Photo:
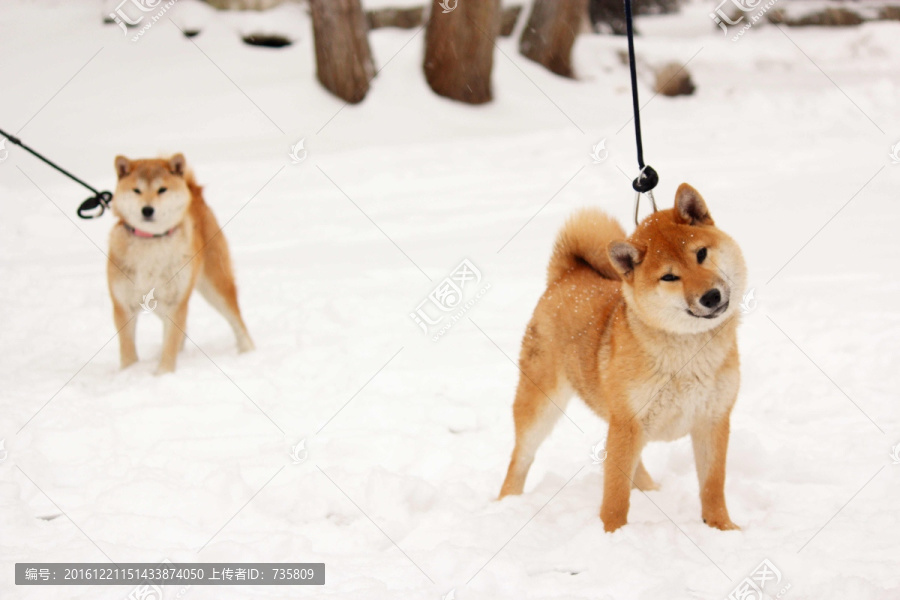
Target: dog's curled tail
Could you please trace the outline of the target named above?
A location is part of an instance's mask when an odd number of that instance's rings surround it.
[[[620,224],[613,218],[600,210],[588,208],[581,210],[570,217],[558,235],[555,244],[548,268],[548,285],[560,280],[565,274],[579,266],[588,266],[606,279],[619,280],[620,276],[613,267],[607,253],[607,245],[614,240],[624,240],[627,236]]]
[[[205,202],[202,194],[203,188],[196,181],[194,173],[191,168],[187,168],[184,174],[184,178],[192,195],[193,200],[196,202],[205,204]]]

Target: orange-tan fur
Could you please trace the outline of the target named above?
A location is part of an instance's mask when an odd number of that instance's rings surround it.
[[[647,441],[670,440],[691,434],[699,480],[703,520],[712,527],[735,530],[725,505],[724,488],[730,413],[739,389],[739,362],[736,335],[738,306],[746,284],[746,268],[738,245],[716,227],[700,194],[685,183],[676,192],[675,207],[649,215],[628,239],[619,224],[598,210],[586,210],[573,216],[559,235],[548,270],[548,285],[527,328],[520,355],[521,374],[514,405],[516,443],[500,497],[521,493],[534,456],[574,393],[609,424],[604,465],[604,489],[600,515],[606,531],[613,531],[626,524],[632,486],[645,491],[656,487],[639,458]]]
[[[188,301],[195,286],[209,303],[225,317],[234,331],[240,352],[253,349],[253,344],[242,319],[226,240],[181,154],[169,158],[132,160],[119,155],[114,162],[119,181],[110,207],[119,219],[111,231],[108,267],[108,282],[114,310],[114,320],[120,343],[121,367],[125,368],[138,360],[135,344],[136,323],[145,297],[152,289],[156,304],[153,312],[162,319],[164,327],[162,354],[156,373],[174,372],[177,354],[184,344]],[[161,237],[139,237],[136,231]]]

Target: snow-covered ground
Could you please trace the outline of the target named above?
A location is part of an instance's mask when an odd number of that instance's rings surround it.
[[[897,308],[900,167],[888,155],[900,138],[900,22],[839,29],[755,27],[734,43],[712,27],[712,2],[690,5],[679,15],[638,20],[643,63],[688,62],[698,91],[690,98],[651,97],[649,72],[641,75],[646,157],[662,175],[656,198],[668,207],[677,184],[688,180],[704,194],[718,223],[743,245],[757,304],[740,328],[744,384],[733,416],[727,490],[731,516],[744,530],[722,533],[702,524],[690,442],[651,444],[643,458],[662,490],[633,496],[628,527],[606,535],[598,516],[603,474],[589,453],[605,437],[605,424],[576,401],[540,451],[523,496],[495,502],[513,442],[511,411],[519,340],[539,294],[554,233],[576,206],[599,205],[630,225],[635,165],[627,71],[617,57],[625,39],[585,35],[576,43],[577,82],[558,78],[518,55],[514,38],[500,40],[495,59],[493,104],[471,108],[432,95],[421,74],[422,32],[378,29],[369,36],[380,72],[365,103],[346,107],[316,84],[309,19],[298,5],[259,14],[217,14],[194,0],[181,0],[136,43],[114,25],[102,26],[98,2],[5,0],[0,16],[0,125],[95,185],[113,186],[113,157],[185,152],[230,242],[246,321],[258,350],[238,356],[227,324],[201,300],[192,301],[186,347],[174,375],[152,376],[162,340],[159,320],[144,316],[138,327],[139,364],[121,373],[105,278],[105,243],[113,218],[81,222],[73,212],[87,193],[8,142],[1,166],[0,414],[0,597],[124,599],[123,587],[15,587],[13,562],[302,561],[327,563],[325,587],[200,587],[166,592],[186,598],[421,598],[600,599],[724,598],[766,558],[780,570],[782,598],[890,600],[900,597],[900,467],[889,456],[900,440],[900,312]],[[424,334],[409,315],[464,258],[477,267],[487,291],[437,343]],[[281,51],[245,46],[238,35],[261,30],[289,34],[297,43]],[[595,165],[590,149],[604,138],[610,157]],[[308,156],[294,165],[288,151],[302,138]],[[290,450],[303,439],[309,454],[296,465]],[[202,29],[191,41],[175,27]]]

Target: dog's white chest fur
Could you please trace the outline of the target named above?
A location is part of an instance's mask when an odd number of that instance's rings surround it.
[[[189,288],[192,275],[192,269],[190,263],[192,256],[192,246],[188,231],[182,225],[168,236],[156,238],[141,238],[129,233],[123,229],[115,235],[123,235],[121,248],[125,250],[110,257],[130,280],[119,281],[114,292],[118,298],[137,310],[146,294],[153,290],[153,297],[157,302],[156,306],[166,313],[176,307]]]
[[[659,351],[650,359],[654,361],[654,376],[630,386],[630,403],[642,423],[643,429],[648,440],[670,441],[687,435],[697,422],[708,422],[711,417],[725,413],[734,401],[734,389],[737,385],[736,374],[721,373],[720,369],[725,357],[721,348],[705,346],[698,350],[693,342],[669,346]]]

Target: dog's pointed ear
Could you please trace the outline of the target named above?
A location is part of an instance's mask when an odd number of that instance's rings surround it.
[[[170,158],[168,162],[169,166],[170,173],[180,176],[184,176],[186,169],[186,162],[185,158],[182,153],[177,153]]]
[[[614,241],[609,243],[607,250],[608,255],[611,262],[616,271],[625,279],[630,279],[636,266],[642,261],[645,252],[633,244],[626,241]]]
[[[114,162],[118,180],[126,176],[131,173],[132,169],[132,163],[129,159],[121,155],[117,155]]]
[[[699,192],[687,183],[682,183],[676,191],[675,204],[675,211],[678,218],[681,222],[691,225],[713,225],[714,223],[706,204]]]

